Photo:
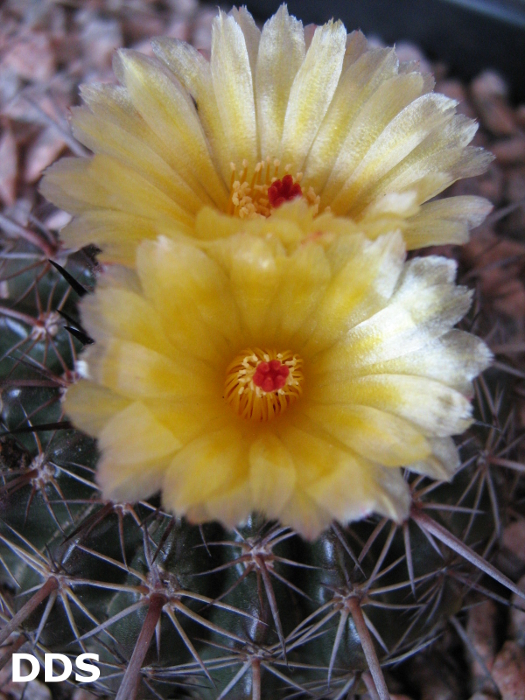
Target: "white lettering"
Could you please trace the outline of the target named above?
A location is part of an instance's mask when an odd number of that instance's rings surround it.
[[[28,682],[34,680],[38,675],[40,669],[40,665],[38,659],[34,655],[26,653],[14,653],[12,656],[12,682]],[[21,663],[23,660],[29,662],[32,668],[31,672],[27,675],[21,675]]]
[[[60,682],[68,679],[72,672],[72,663],[70,659],[63,654],[57,653],[45,653],[45,682]],[[64,667],[64,669],[62,673],[58,675],[53,675],[53,661],[60,661]]]
[[[85,653],[78,656],[75,663],[79,670],[86,672],[91,675],[85,676],[75,673],[75,679],[80,682],[95,682],[100,676],[100,669],[90,663],[85,662],[88,658],[98,663],[99,661],[99,655],[92,653]]]

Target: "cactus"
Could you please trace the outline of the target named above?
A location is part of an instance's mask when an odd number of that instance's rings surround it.
[[[476,423],[461,440],[462,465],[451,484],[410,475],[411,517],[402,525],[375,516],[347,527],[335,524],[312,544],[304,541],[291,530],[254,514],[244,526],[231,532],[214,523],[195,527],[163,511],[155,499],[137,504],[115,504],[103,501],[93,478],[97,454],[95,442],[72,427],[62,413],[60,397],[75,378],[75,361],[83,345],[90,342],[78,319],[78,297],[95,286],[96,264],[89,250],[61,258],[55,241],[33,230],[31,242],[21,236],[4,239],[1,270],[10,298],[2,303],[2,417],[0,557],[2,566],[4,627],[1,638],[7,654],[27,643],[39,657],[48,650],[75,656],[84,651],[99,653],[101,674],[93,689],[118,698],[247,698],[306,697],[342,698],[376,688],[380,698],[389,697],[382,670],[432,643],[449,617],[455,620],[470,589],[487,590],[485,574],[515,593],[517,588],[488,562],[500,533],[509,470],[496,465],[501,454],[510,468],[516,438],[502,375],[493,369],[476,383]]]

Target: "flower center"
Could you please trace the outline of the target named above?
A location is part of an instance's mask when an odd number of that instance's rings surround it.
[[[315,193],[311,186],[305,193],[300,185],[303,175],[300,171],[294,176],[289,172],[293,167],[287,164],[282,174],[279,160],[272,160],[268,157],[265,161],[257,163],[250,179],[248,160],[243,160],[242,171],[238,172],[234,163],[230,164],[232,172],[228,213],[243,219],[250,219],[270,216],[272,209],[278,208],[283,203],[302,196],[315,208],[314,214],[318,212],[320,198]]]
[[[301,396],[303,378],[301,358],[289,351],[282,352],[249,348],[236,356],[227,369],[225,385],[225,400],[239,416],[260,422],[271,420],[280,414]]]

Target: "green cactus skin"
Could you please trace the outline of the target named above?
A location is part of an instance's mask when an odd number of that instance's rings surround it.
[[[502,453],[510,460],[515,439],[511,417],[505,415],[501,376],[494,370],[478,382],[478,422],[462,440],[463,465],[452,484],[437,483],[422,477],[409,477],[414,502],[411,518],[401,526],[375,516],[346,528],[336,524],[313,543],[307,543],[289,529],[255,515],[241,528],[230,533],[214,523],[196,528],[163,512],[156,501],[131,505],[104,503],[93,479],[97,456],[96,443],[70,426],[62,413],[60,397],[75,378],[74,364],[83,343],[89,342],[77,320],[78,292],[94,287],[96,265],[89,250],[58,260],[58,269],[47,261],[59,251],[47,242],[40,247],[21,239],[5,239],[0,274],[9,292],[0,309],[0,364],[2,411],[0,521],[0,551],[5,653],[29,643],[39,656],[50,650],[75,656],[85,650],[100,654],[101,678],[89,689],[123,700],[134,698],[176,698],[250,700],[308,697],[342,699],[375,687],[381,700],[389,696],[380,668],[394,665],[434,641],[448,619],[460,613],[470,588],[485,589],[484,572],[512,591],[517,587],[484,560],[499,538],[508,470],[491,465],[491,459]],[[79,283],[64,279],[64,270]]]

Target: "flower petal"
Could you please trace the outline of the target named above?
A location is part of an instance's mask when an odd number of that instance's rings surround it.
[[[293,494],[281,516],[281,521],[283,525],[291,527],[303,537],[308,540],[313,541],[327,528],[334,519],[333,515],[330,511],[323,508],[303,490],[299,488]]]
[[[111,286],[106,282],[104,286],[99,285],[96,295],[88,296],[82,306],[82,324],[94,340],[101,341],[112,336],[138,343],[153,350],[169,353],[170,347],[162,328],[160,319],[155,309],[140,295],[129,290]]]
[[[269,244],[265,240],[244,236],[240,236],[235,239],[235,247],[231,251],[230,266],[230,273],[231,285],[237,307],[241,315],[242,324],[248,332],[246,339],[252,344],[256,338],[258,342],[265,340],[265,333],[267,313],[271,307],[281,279],[274,254]]]
[[[334,251],[330,259],[333,266],[341,267],[332,279],[314,314],[315,328],[305,348],[305,353],[315,353],[334,344],[340,336],[345,336],[351,328],[383,307],[391,296],[403,268],[405,250],[402,238],[399,234],[390,234],[371,242],[355,237],[348,237],[333,246]],[[351,244],[354,250],[348,249]]]
[[[224,274],[218,265],[196,247],[162,237],[155,241],[146,241],[140,246],[137,257],[137,268],[146,297],[157,310],[162,320],[166,335],[183,353],[200,357],[208,361],[222,361],[222,354],[229,346],[226,338],[235,338],[239,332],[238,313]]]
[[[210,368],[194,357],[178,355],[174,350],[169,358],[140,344],[114,338],[103,345],[99,343],[89,349],[89,365],[93,378],[101,384],[125,397],[134,398],[146,398],[195,400],[198,396],[213,395],[217,385],[217,378]]]
[[[417,73],[402,75],[397,74],[397,59],[394,54],[385,54],[384,59],[372,73],[372,82],[364,88],[363,94],[356,94],[356,105],[351,105],[349,115],[344,114],[345,94],[338,95],[338,105],[333,115],[329,115],[329,121],[338,120],[343,128],[335,158],[331,157],[332,169],[324,174],[325,185],[321,195],[321,206],[331,204],[377,139],[388,126],[409,103],[420,95],[428,87],[423,77]],[[322,154],[322,150],[313,153],[312,167],[314,169]],[[327,144],[331,134],[323,128],[322,139]],[[351,72],[348,79],[351,86],[354,78]],[[361,60],[366,66],[366,60],[364,56]]]
[[[253,81],[249,56],[243,31],[235,19],[220,12],[213,25],[212,38],[211,72],[214,92],[226,140],[229,146],[230,160],[240,166],[245,158],[252,163],[257,162],[258,151]]]
[[[110,210],[117,210],[151,219],[166,217],[175,223],[181,222],[190,226],[193,222],[192,217],[183,207],[137,173],[125,167],[121,162],[103,154],[99,154],[90,159],[78,158],[64,158],[46,170],[46,178],[42,181],[41,190],[42,194],[58,206],[74,214],[81,214],[94,208],[104,208]]]
[[[469,230],[480,225],[493,208],[492,202],[483,198],[474,196],[455,196],[433,201],[422,205],[417,213],[407,221],[403,229],[404,238],[409,249],[432,245],[440,245],[448,243],[465,244],[469,239]]]
[[[330,21],[326,24],[316,28],[314,35],[303,62],[297,73],[291,88],[289,100],[284,121],[283,132],[279,156],[284,163],[292,163],[297,171],[301,170],[321,122],[330,104],[340,78],[346,46],[346,31],[342,23]]]
[[[454,475],[461,463],[458,449],[452,438],[447,437],[443,438],[430,438],[429,442],[431,446],[432,452],[426,459],[405,465],[408,470],[436,479],[449,481]]]
[[[398,288],[392,297],[389,305],[350,330],[342,340],[324,353],[317,363],[314,372],[318,374],[326,373],[326,381],[331,382],[336,373],[352,375],[361,374],[364,367],[388,361],[422,349],[449,330],[467,312],[471,302],[471,292],[464,287],[456,287],[451,283],[456,269],[455,262],[446,259],[431,256],[412,260],[406,264]]]
[[[152,41],[153,50],[158,59],[165,64],[187,90],[196,104],[202,125],[212,151],[212,156],[225,183],[229,183],[231,155],[220,116],[213,88],[210,63],[201,54],[198,50],[183,41],[162,37]]]
[[[355,167],[351,167],[347,181],[331,203],[332,210],[336,213],[356,216],[377,196],[376,183],[421,144],[429,134],[441,128],[448,121],[452,119],[456,102],[442,95],[431,93],[414,99],[415,95],[422,90],[423,78],[417,74],[400,75],[390,82],[408,83],[411,79],[414,84],[412,93],[405,84],[398,85],[399,94],[408,97],[406,105],[391,121],[386,124],[380,133],[369,130],[367,142],[359,142],[358,152],[354,154]]]
[[[246,479],[248,467],[241,431],[230,427],[212,433],[208,433],[187,444],[173,459],[165,475],[163,486],[163,503],[167,508],[180,515],[196,505],[207,502],[211,498],[225,492]]]
[[[255,74],[259,47],[261,36],[261,32],[257,26],[252,16],[244,6],[239,7],[241,8],[233,7],[228,14],[234,19],[241,29],[243,33],[249,58],[251,71],[253,77]]]
[[[483,341],[469,333],[457,330],[453,330],[414,351],[387,361],[359,368],[351,372],[352,376],[356,376],[360,374],[401,374],[422,376],[439,381],[469,397],[473,394],[471,381],[491,364],[492,354]]]
[[[264,25],[259,46],[255,82],[258,126],[260,143],[260,152],[263,159],[268,156],[273,157],[278,155],[283,131],[283,127],[291,88],[296,75],[305,57],[304,33],[302,23],[288,13],[287,7],[283,4],[276,13]]]
[[[292,495],[296,482],[296,469],[292,457],[281,441],[272,432],[266,432],[252,443],[249,451],[250,474],[249,478],[253,501],[257,505],[257,509],[264,513],[269,518],[278,518]]]
[[[272,313],[267,322],[267,329],[272,328],[275,343],[292,345],[300,347],[312,332],[314,322],[314,312],[325,292],[330,280],[330,267],[323,249],[314,243],[302,245],[287,259],[285,272],[281,277],[278,292],[272,303]],[[300,328],[301,332],[294,338]]]
[[[201,193],[197,194],[188,184],[186,180],[175,170],[142,139],[123,129],[120,124],[115,124],[107,119],[93,114],[85,108],[73,108],[72,130],[75,138],[93,151],[110,156],[120,161],[127,167],[135,171],[143,178],[176,202],[181,203],[188,212],[195,215],[209,199]]]
[[[118,78],[126,87],[135,107],[152,130],[164,143],[166,160],[182,177],[198,195],[204,204],[213,202],[220,207],[225,207],[227,199],[227,192],[213,165],[205,136],[191,97],[169,72],[156,60],[131,50],[121,50],[116,54],[114,69]]]
[[[422,377],[384,374],[366,376],[351,380],[310,388],[310,399],[321,404],[330,405],[335,403],[370,406],[401,417],[419,427],[425,435],[443,437],[461,433],[472,424],[472,409],[468,400],[460,393],[436,381]]]
[[[335,405],[311,405],[303,409],[305,414],[322,427],[326,432],[363,457],[389,467],[397,467],[426,458],[430,452],[429,443],[419,430],[402,418],[368,406],[333,404]]]
[[[97,472],[97,480],[106,498],[122,501],[134,501],[150,496],[160,489],[163,475],[171,457],[180,445],[170,431],[157,421],[151,412],[141,403],[135,402],[111,418],[99,435],[99,447],[102,453]]]
[[[87,380],[81,380],[68,389],[64,403],[64,410],[67,416],[74,422],[75,426],[89,435],[95,437],[102,431],[109,420],[128,406],[130,401],[107,389]]]

